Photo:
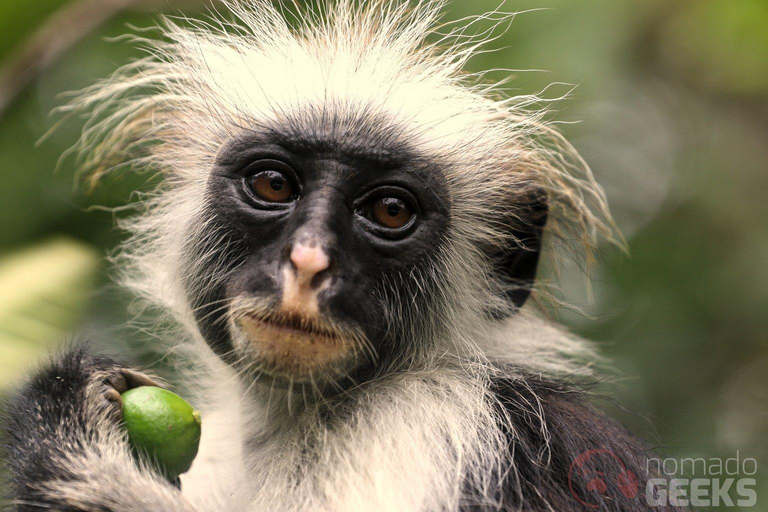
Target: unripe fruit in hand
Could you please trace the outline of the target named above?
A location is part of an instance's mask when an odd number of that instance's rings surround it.
[[[128,391],[122,394],[123,406],[123,418],[130,442],[134,449],[171,481],[189,469],[197,453],[201,432],[201,416],[184,399],[169,391],[158,387],[142,386]]]

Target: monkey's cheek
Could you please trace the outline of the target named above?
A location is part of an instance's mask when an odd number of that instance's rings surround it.
[[[248,344],[246,352],[255,358],[259,369],[273,376],[289,378],[296,382],[307,381],[329,373],[338,373],[354,364],[354,342],[341,337],[297,331],[276,326],[251,318],[245,318],[238,321],[239,326],[245,338],[244,342]]]

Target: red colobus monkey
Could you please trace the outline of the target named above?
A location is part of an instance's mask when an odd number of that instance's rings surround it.
[[[590,406],[577,382],[591,378],[592,348],[524,305],[532,290],[542,244],[568,237],[589,249],[611,226],[602,192],[575,151],[545,120],[537,97],[510,97],[462,67],[484,41],[465,26],[438,25],[442,1],[331,0],[286,20],[282,9],[262,0],[227,1],[233,18],[179,24],[166,18],[158,40],[136,39],[150,54],[84,92],[68,109],[93,113],[79,146],[92,177],[124,167],[159,171],[166,179],[125,226],[132,234],[119,257],[123,281],[155,316],[168,342],[161,350],[176,354],[187,385],[184,392],[205,417],[200,453],[177,487],[134,460],[126,441],[115,392],[153,382],[140,371],[76,347],[35,373],[9,404],[6,424],[12,496],[18,510],[142,512],[333,512],[645,510],[646,450],[633,436]],[[592,449],[612,454],[594,461],[602,485],[584,468],[583,454]]]

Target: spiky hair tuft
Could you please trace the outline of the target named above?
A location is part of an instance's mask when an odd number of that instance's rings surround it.
[[[484,75],[465,72],[466,65],[513,15],[495,12],[454,23],[441,23],[444,1],[328,0],[293,17],[266,0],[226,0],[231,20],[217,13],[206,21],[164,18],[157,38],[133,36],[133,42],[148,51],[148,56],[122,68],[109,79],[83,91],[65,110],[91,115],[78,146],[84,172],[93,183],[109,172],[127,168],[160,172],[166,179],[146,205],[146,213],[126,225],[134,234],[125,249],[126,283],[145,299],[192,323],[180,286],[179,248],[184,245],[184,222],[193,223],[204,201],[205,181],[222,146],[244,132],[284,126],[311,118],[344,135],[371,128],[364,120],[376,119],[382,137],[395,136],[424,158],[439,164],[452,195],[450,248],[442,256],[453,287],[442,294],[462,297],[464,312],[450,311],[443,320],[462,317],[465,326],[479,318],[506,284],[491,279],[478,247],[509,245],[508,220],[522,218],[525,199],[544,192],[549,205],[548,239],[574,241],[589,260],[600,236],[612,237],[613,227],[603,193],[583,160],[548,119],[548,100],[535,95],[505,96],[501,83],[488,83]],[[484,22],[492,24],[487,30],[474,30]]]

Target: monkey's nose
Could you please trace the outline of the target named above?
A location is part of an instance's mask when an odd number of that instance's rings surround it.
[[[290,253],[290,260],[296,273],[298,284],[303,287],[310,286],[318,286],[323,279],[317,279],[324,275],[331,265],[330,258],[326,251],[318,244],[309,245],[304,243],[297,243],[292,246]]]

